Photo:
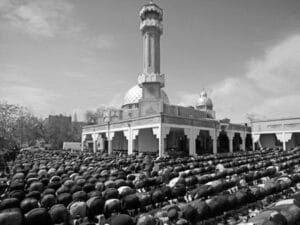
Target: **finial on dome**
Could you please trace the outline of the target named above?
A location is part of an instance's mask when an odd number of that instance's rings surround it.
[[[199,95],[202,97],[207,97],[207,93],[203,87],[201,94]]]

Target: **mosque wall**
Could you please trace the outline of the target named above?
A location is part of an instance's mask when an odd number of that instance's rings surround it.
[[[197,110],[192,107],[186,107],[171,105],[164,104],[163,109],[163,113],[167,115],[180,117],[189,118],[193,118],[197,119],[204,118],[208,118],[208,114],[205,112]]]
[[[283,131],[296,130],[300,130],[300,118],[289,118],[285,119],[268,120],[264,121],[256,121],[252,122],[252,128],[253,132],[268,132]]]
[[[162,118],[162,123],[172,124],[183,125],[200,127],[215,128],[216,126],[217,121],[211,120],[199,120],[187,118],[178,117],[166,115],[163,115]]]

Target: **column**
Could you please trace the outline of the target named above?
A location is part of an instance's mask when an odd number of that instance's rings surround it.
[[[252,134],[252,139],[253,151],[255,151],[255,143],[259,141],[260,135],[261,134]]]
[[[85,150],[84,149],[84,143],[86,139],[87,135],[86,134],[82,134],[81,143],[81,151]]]
[[[93,152],[96,153],[97,149],[97,140],[99,136],[99,134],[98,133],[94,133],[92,134],[93,146]]]
[[[106,132],[106,134],[108,142],[108,153],[109,155],[112,154],[113,149],[112,148],[112,141],[114,136],[114,132]]]
[[[286,144],[291,138],[292,137],[292,133],[288,133],[282,132],[284,133],[276,133],[276,135],[277,139],[281,141],[283,144],[283,149],[284,151],[288,150],[286,148]]]
[[[240,133],[241,139],[242,139],[242,143],[240,147],[243,151],[246,151],[246,133],[244,132],[242,133]]]
[[[196,152],[195,147],[196,149],[195,140],[195,132],[194,128],[184,128],[184,132],[187,137],[189,141],[189,155],[191,156],[195,156],[196,154]]]
[[[126,138],[128,142],[128,155],[131,155],[133,152],[132,143],[131,128],[127,129],[129,130],[124,130],[123,133]]]
[[[99,149],[101,153],[102,152],[104,151],[104,140],[101,134],[99,134],[99,137],[97,142],[100,143]]]
[[[165,156],[165,139],[168,134],[170,130],[170,127],[160,126],[162,127],[153,128],[153,132],[159,140],[159,157],[161,157]]]
[[[163,155],[163,151],[164,145],[161,134],[161,127],[156,127],[152,128],[153,133],[159,141],[158,147],[159,157],[162,157]]]
[[[134,139],[135,141],[137,134],[138,136],[139,131],[138,129],[134,129],[128,128],[130,129],[126,130],[123,131],[124,135],[126,138],[128,142],[128,155],[134,154],[133,153],[133,147]]]
[[[233,151],[233,142],[234,132],[227,132],[227,134],[229,141],[229,152],[232,153]]]
[[[131,133],[132,137],[132,146],[131,144],[132,148],[132,151],[129,153],[127,154],[133,154],[133,152],[134,142],[139,133],[139,129],[133,129]]]
[[[215,130],[210,130],[209,133],[213,141],[213,154],[217,154],[217,141],[219,132]]]

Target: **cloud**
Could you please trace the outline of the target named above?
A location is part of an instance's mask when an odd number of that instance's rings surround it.
[[[73,7],[69,2],[62,0],[18,0],[14,1],[8,0],[4,0],[0,5],[0,13],[1,17],[6,23],[2,22],[1,25],[4,26],[8,23],[10,29],[14,29],[33,36],[36,37],[44,37],[51,38],[60,34],[72,33],[79,32],[81,29],[79,24],[73,23],[70,17]]]
[[[83,73],[71,72],[66,72],[64,75],[69,78],[73,78],[77,79],[86,78],[89,76]]]
[[[116,41],[114,36],[112,35],[106,34],[102,34],[97,36],[91,37],[87,37],[83,38],[84,42],[90,46],[90,47],[98,49],[108,49],[115,48],[116,46]]]
[[[273,93],[278,94],[288,94],[292,91],[300,92],[299,88],[300,82],[299,76],[300,62],[300,35],[296,35],[267,50],[263,59],[257,60],[252,60],[249,64],[249,71],[245,76],[256,82],[257,86],[263,90]]]
[[[121,93],[117,93],[113,95],[110,99],[107,105],[107,107],[114,107],[119,108],[123,103],[123,95]]]
[[[0,92],[1,100],[5,100],[12,104],[17,104],[28,107],[35,113],[39,116],[47,116],[49,113],[49,109],[54,109],[56,100],[62,96],[57,93],[51,92],[51,91],[38,86],[36,83],[26,77],[26,73],[29,72],[27,68],[21,67],[14,65],[9,65],[1,69]]]
[[[185,106],[195,106],[197,99],[201,96],[198,94],[191,93],[187,93],[185,92],[181,91],[177,93],[177,97],[179,97],[176,99],[179,99],[178,105]]]
[[[251,59],[246,65],[247,70],[245,74],[238,76],[230,76],[223,80],[211,86],[211,90],[210,97],[212,98],[217,115],[217,119],[226,117],[231,118],[236,122],[245,122],[247,113],[256,114],[267,118],[295,116],[300,115],[300,104],[298,104],[300,97],[300,34],[286,39],[276,45],[269,48],[265,51],[263,57],[259,58]],[[196,101],[196,94],[187,93],[181,94],[181,98],[179,102],[189,102]]]

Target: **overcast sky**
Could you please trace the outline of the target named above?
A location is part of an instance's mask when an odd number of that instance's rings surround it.
[[[166,76],[166,91],[172,104],[193,105],[202,89],[206,89],[214,104],[218,119],[228,117],[234,122],[247,122],[246,113],[253,113],[267,117],[300,116],[300,0],[156,0],[157,4],[164,9],[164,32],[161,43],[161,70]],[[142,70],[142,43],[139,25],[138,10],[147,1],[137,0],[0,0],[0,99],[30,107],[35,114],[44,117],[50,114],[62,113],[67,115],[77,113],[80,120],[84,111],[104,105],[120,107],[124,95],[129,88],[137,83],[137,76]]]

